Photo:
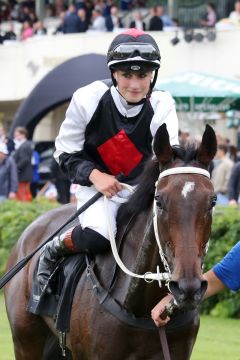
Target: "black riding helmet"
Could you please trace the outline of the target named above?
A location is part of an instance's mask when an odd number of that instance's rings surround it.
[[[134,29],[130,29],[116,36],[110,45],[108,50],[107,57],[107,63],[110,70],[113,83],[116,88],[117,84],[113,74],[114,70],[131,71],[155,71],[154,79],[151,83],[148,95],[149,97],[155,84],[157,79],[158,71],[160,67],[160,60],[161,58],[159,49],[157,44],[153,37],[145,32],[140,30]]]

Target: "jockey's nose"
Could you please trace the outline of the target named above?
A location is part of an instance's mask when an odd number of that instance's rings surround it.
[[[195,307],[200,303],[207,288],[207,281],[196,278],[192,279],[181,279],[178,281],[170,281],[169,284],[169,288],[177,302],[180,308],[181,307],[189,306],[194,308]]]

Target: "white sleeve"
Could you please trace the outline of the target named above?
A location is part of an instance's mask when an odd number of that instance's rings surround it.
[[[69,154],[81,151],[83,147],[85,139],[85,133],[86,127],[93,115],[98,105],[99,101],[108,88],[107,85],[100,81],[97,81],[87,86],[83,87],[79,89],[74,93],[69,106],[66,112],[66,116],[60,128],[60,130],[55,142],[56,150],[54,154],[54,158],[59,162],[59,156],[64,152]]]
[[[154,111],[154,115],[151,122],[150,128],[153,138],[160,125],[161,126],[164,122],[166,124],[170,139],[170,145],[179,145],[178,134],[179,126],[175,106],[175,102],[170,94],[171,93],[160,91],[156,91],[152,93],[151,101]]]

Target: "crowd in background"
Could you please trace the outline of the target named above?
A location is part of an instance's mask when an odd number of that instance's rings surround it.
[[[33,143],[28,138],[28,133],[26,129],[22,127],[15,128],[13,139],[9,138],[6,134],[4,127],[0,124],[0,202],[9,199],[15,199],[21,201],[29,201],[38,196],[43,196],[47,198],[51,201],[57,201],[61,204],[65,204],[71,202],[76,202],[75,195],[79,185],[70,183],[67,175],[63,173],[52,156],[49,178],[44,184],[40,181],[39,166],[41,161],[40,155],[36,150]],[[217,203],[221,205],[237,205],[240,201],[240,158],[237,153],[237,148],[230,143],[228,139],[218,136],[218,150],[210,170],[213,184],[218,199]],[[196,139],[192,139],[188,130],[179,131],[179,139],[180,145],[184,146],[188,143],[197,142]]]
[[[55,0],[54,5],[46,1],[46,18],[59,17],[59,24],[51,34],[62,34],[77,33],[89,31],[117,31],[122,28],[134,28],[151,31],[162,31],[169,27],[181,26],[178,19],[171,19],[163,6],[159,5],[147,8],[147,1],[128,0],[117,2],[113,0],[76,0],[66,8],[64,0]],[[27,139],[27,131],[23,128],[16,128],[13,140],[6,136],[3,126],[0,126],[0,200],[8,198],[29,201],[40,194],[53,200],[57,200],[61,203],[68,203],[74,196],[77,186],[70,183],[65,174],[61,172],[53,158],[51,166],[51,179],[40,189],[40,176],[38,171],[40,160],[40,156]],[[237,150],[225,139],[218,137],[218,151],[212,165],[212,179],[218,198],[218,204],[235,204],[239,201],[240,183],[240,162],[237,156]],[[34,36],[43,36],[47,34],[49,29],[44,26],[44,22],[38,19],[35,12],[35,0],[30,0],[19,2],[13,0],[1,6],[1,20],[9,21],[9,29],[4,34],[0,32],[0,44],[7,40],[25,40]],[[219,19],[214,3],[206,3],[206,15],[199,20],[199,26],[213,27]],[[228,15],[232,22],[240,25],[240,0],[232,2],[232,6],[228,10]],[[190,137],[189,133],[182,131],[179,135],[180,143],[188,141]],[[20,35],[16,34],[11,21],[16,21],[22,25]],[[131,18],[124,15],[131,10]]]
[[[120,2],[120,6],[115,0],[76,0],[68,5],[67,9],[64,0],[56,0],[54,5],[51,3],[46,3],[46,18],[59,17],[59,24],[53,32],[51,29],[51,34],[60,34],[79,33],[89,31],[115,31],[122,28],[134,27],[142,30],[155,31],[161,31],[168,27],[172,27],[181,26],[178,19],[171,19],[164,7],[160,5],[146,8],[147,1],[127,0]],[[2,16],[2,20],[10,21],[8,30],[4,33],[0,34],[0,44],[7,40],[25,40],[31,37],[45,35],[49,32],[43,21],[37,18],[35,11],[35,1],[29,0],[20,3],[12,1],[4,5],[4,10],[1,11]],[[214,27],[219,19],[215,5],[207,2],[205,15],[199,21],[199,26],[210,27]],[[240,1],[236,1],[233,8],[229,10],[229,19],[234,23],[240,25]],[[16,21],[22,24],[20,34],[18,34],[14,31],[14,27],[10,20]],[[127,11],[131,11],[131,18],[125,16]]]
[[[218,146],[216,155],[210,167],[211,178],[217,197],[217,204],[222,205],[237,205],[240,201],[240,156],[238,156],[238,151],[236,146],[232,145],[228,139],[221,136],[217,134],[217,140]],[[185,145],[192,142],[197,142],[196,139],[191,139],[190,132],[186,129],[179,132],[179,139],[180,145]]]

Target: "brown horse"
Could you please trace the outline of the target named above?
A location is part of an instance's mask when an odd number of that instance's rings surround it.
[[[151,309],[170,289],[180,307],[166,329],[171,356],[171,360],[186,360],[190,358],[199,327],[198,306],[201,301],[207,286],[202,274],[202,263],[211,231],[212,211],[215,201],[214,190],[208,175],[207,169],[216,152],[216,138],[213,130],[208,124],[199,147],[191,146],[185,149],[170,146],[169,137],[165,125],[161,125],[154,139],[154,151],[157,157],[150,161],[143,174],[137,189],[128,202],[120,208],[118,219],[118,239],[122,238],[120,252],[121,259],[127,268],[138,274],[149,272],[155,273],[159,264],[161,272],[170,271],[169,290],[164,282],[160,288],[158,282],[147,282],[142,279],[129,276],[118,268],[108,298],[114,300],[118,307],[108,308],[107,301],[101,305],[87,278],[87,271],[84,272],[77,286],[74,296],[67,345],[71,351],[73,359],[104,360],[147,360],[164,359],[157,331],[149,327]],[[45,349],[52,334],[56,333],[53,320],[34,315],[25,310],[30,296],[33,273],[38,256],[36,255],[23,270],[16,275],[5,288],[6,305],[14,342],[16,360],[60,359],[60,355],[51,355],[51,350]],[[8,268],[32,251],[62,224],[74,212],[74,207],[68,205],[51,211],[40,217],[26,229],[19,240],[10,257]],[[110,253],[104,256],[97,256],[95,265],[98,281],[107,290],[110,286],[116,261]],[[157,235],[154,231],[153,220],[153,202],[155,197],[155,203]],[[155,237],[159,235],[160,251]],[[127,227],[131,218],[131,228]],[[158,255],[162,252],[162,262]]]

